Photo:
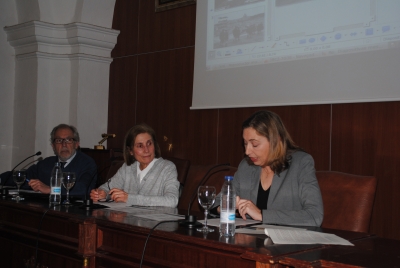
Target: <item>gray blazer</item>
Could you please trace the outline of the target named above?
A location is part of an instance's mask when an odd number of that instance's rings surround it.
[[[141,182],[137,175],[137,167],[136,162],[128,166],[124,163],[123,165],[111,179],[109,184],[110,189],[115,188],[121,189],[128,193],[127,205],[153,206],[176,207],[178,203],[179,195],[179,187],[180,183],[177,179],[177,171],[175,165],[170,161],[160,158],[159,158],[143,179]],[[106,183],[98,187],[108,193],[109,189],[107,183]]]
[[[287,225],[310,226],[320,226],[323,219],[323,204],[320,189],[316,178],[313,158],[309,154],[299,151],[292,154],[292,158],[289,168],[285,170],[278,175],[274,175],[268,200],[267,209],[262,211],[263,223]],[[236,194],[242,198],[250,200],[256,205],[259,184],[260,180],[261,167],[253,165],[249,165],[244,158],[239,165],[238,169],[234,176],[233,185],[236,191]],[[216,200],[216,205],[219,205],[219,200]]]

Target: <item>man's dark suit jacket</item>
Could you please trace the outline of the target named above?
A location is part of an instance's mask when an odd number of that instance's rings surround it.
[[[85,197],[85,195],[89,196],[90,191],[95,187],[97,178],[97,166],[92,158],[85,154],[79,151],[76,151],[76,154],[72,161],[62,170],[68,172],[76,172],[76,182],[74,186],[70,190],[70,195],[73,196]],[[52,156],[48,157],[34,165],[30,166],[27,170],[27,179],[38,179],[47,185],[50,185],[50,180],[51,172],[55,164],[58,160],[58,157]],[[7,185],[15,185],[11,176],[7,181]],[[21,189],[31,189],[28,184],[29,183],[24,183],[21,187]],[[9,172],[6,172],[1,175],[2,180],[9,176]],[[66,190],[62,185],[62,195],[66,195]]]

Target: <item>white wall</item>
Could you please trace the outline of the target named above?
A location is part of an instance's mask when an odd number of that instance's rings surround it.
[[[14,84],[15,64],[15,59],[14,50],[7,41],[7,36],[5,31],[3,31],[3,27],[16,24],[17,22],[16,5],[14,0],[1,0],[0,3],[0,172],[10,168],[11,164],[13,133]]]
[[[55,125],[62,123],[72,124],[77,127],[81,137],[81,147],[93,147],[101,138],[101,134],[107,132],[109,69],[111,61],[111,51],[115,45],[119,31],[111,29],[115,0],[71,0],[65,1],[43,0],[0,0],[0,22],[3,29],[0,32],[0,84],[1,90],[0,106],[1,112],[0,125],[1,129],[0,134],[1,149],[0,154],[0,172],[10,169],[26,157],[40,150],[44,158],[53,155],[49,139],[50,132]]]

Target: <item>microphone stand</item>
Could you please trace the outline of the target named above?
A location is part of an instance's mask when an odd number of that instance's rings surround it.
[[[10,172],[2,184],[1,194],[1,197],[5,197],[8,196],[8,189],[5,189],[4,187],[9,179],[12,175],[13,171],[22,163],[26,161],[28,159],[32,157],[41,155],[41,151],[39,151],[33,155],[29,156],[17,164]]]
[[[231,164],[229,163],[225,163],[223,164],[219,164],[211,167],[206,173],[197,185],[195,189],[195,191],[190,199],[188,207],[188,213],[189,214],[185,215],[185,220],[181,221],[180,224],[183,227],[191,229],[202,225],[201,223],[197,221],[197,217],[194,215],[190,215],[191,205],[194,200],[195,196],[196,196],[198,187],[202,185],[209,178],[209,174],[215,169],[222,166],[228,166]]]
[[[84,198],[83,203],[80,207],[81,209],[92,210],[90,209],[104,208],[108,208],[107,206],[99,204],[93,204],[93,200],[89,197],[88,199],[87,196],[88,194],[90,197],[90,193],[88,193],[90,185],[92,184],[93,180],[96,176],[97,175],[101,174],[108,168],[110,168],[111,164],[104,167],[103,168],[99,173],[97,170],[97,168],[95,173],[91,179],[89,184],[86,189]],[[111,162],[115,160],[116,158],[117,157],[112,157],[108,160]],[[97,185],[97,182],[96,183]]]

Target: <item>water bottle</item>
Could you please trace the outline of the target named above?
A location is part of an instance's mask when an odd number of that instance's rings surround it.
[[[61,189],[62,175],[62,171],[59,162],[56,162],[54,167],[53,168],[51,173],[50,184],[51,190],[49,198],[49,205],[59,205],[61,201]]]
[[[233,176],[225,176],[225,181],[223,185],[221,190],[220,207],[220,236],[235,236],[235,221],[236,199],[236,194],[232,184]]]

